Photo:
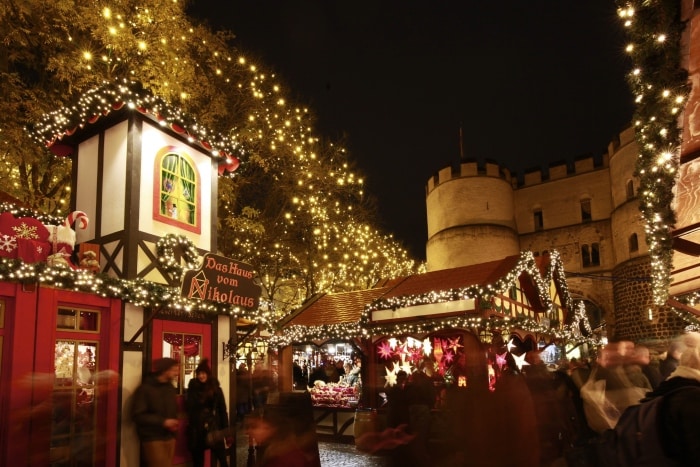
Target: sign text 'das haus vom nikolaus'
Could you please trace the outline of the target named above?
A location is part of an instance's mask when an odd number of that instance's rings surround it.
[[[207,253],[203,259],[202,265],[197,269],[186,271],[184,275],[181,290],[182,295],[191,298],[207,301],[223,303],[244,308],[254,309],[258,307],[261,287],[253,282],[254,272],[252,266],[223,256]]]

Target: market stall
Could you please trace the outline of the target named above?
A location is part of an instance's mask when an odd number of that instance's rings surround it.
[[[376,289],[322,296],[312,301],[283,323],[283,332],[275,338],[287,360],[281,366],[293,366],[293,360],[308,355],[313,363],[328,351],[328,343],[353,342],[362,356],[362,385],[358,393],[358,409],[376,411],[373,428],[379,430],[384,426],[388,391],[395,385],[400,370],[410,377],[418,372],[425,373],[431,381],[435,396],[431,409],[439,415],[447,390],[466,391],[472,388],[487,390],[492,389],[505,360],[522,361],[527,350],[540,350],[540,345],[556,347],[557,343],[589,339],[579,331],[584,328],[585,314],[572,305],[561,261],[556,251],[536,258],[530,251],[518,255],[487,263],[408,276]],[[351,414],[355,400],[350,389],[340,381],[336,384],[315,385],[310,368],[305,383],[312,395],[318,425],[329,421],[327,431],[336,436],[349,431],[350,425],[342,414]],[[318,347],[308,354],[307,344],[312,343]],[[290,369],[289,388],[293,384]]]
[[[354,422],[357,409],[363,411],[365,394],[363,383],[367,374],[365,368],[369,351],[369,341],[362,336],[358,323],[364,307],[390,288],[385,287],[354,292],[335,294],[321,294],[308,301],[304,306],[292,313],[279,324],[283,332],[271,340],[280,350],[280,376],[279,383],[281,391],[308,391],[311,395],[318,434],[330,435],[337,439],[352,438],[355,430]]]

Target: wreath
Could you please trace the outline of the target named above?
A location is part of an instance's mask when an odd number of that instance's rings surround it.
[[[185,269],[195,269],[198,263],[199,253],[194,243],[189,239],[183,235],[167,234],[156,242],[156,253],[162,269],[180,279]],[[179,248],[182,254],[182,260],[183,258],[187,266],[182,266],[175,255],[175,248]]]

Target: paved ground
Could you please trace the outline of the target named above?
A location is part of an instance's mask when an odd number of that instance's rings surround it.
[[[384,458],[367,454],[358,450],[354,444],[338,443],[321,440],[319,442],[319,453],[322,467],[385,467],[386,463]],[[243,431],[239,430],[237,441],[237,452],[236,467],[250,467],[254,466],[254,459],[249,459],[249,453],[247,437]]]

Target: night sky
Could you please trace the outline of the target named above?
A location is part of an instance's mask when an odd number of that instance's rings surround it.
[[[631,122],[633,102],[624,77],[630,65],[623,52],[624,38],[613,0],[427,0],[423,1],[365,0],[193,0],[192,14],[208,19],[212,27],[229,29],[236,34],[235,44],[244,54],[257,57],[290,88],[290,96],[298,105],[308,105],[320,120],[316,132],[335,141],[345,138],[347,150],[366,176],[366,190],[377,198],[384,230],[395,235],[416,259],[425,259],[426,228],[425,184],[440,169],[464,158],[495,161],[520,174],[529,169],[564,159],[569,162],[582,155],[602,156],[609,142]]]

